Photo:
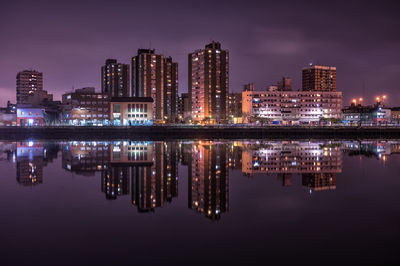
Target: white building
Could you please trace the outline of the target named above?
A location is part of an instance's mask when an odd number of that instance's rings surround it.
[[[340,92],[290,91],[242,91],[242,107],[243,119],[244,123],[249,122],[249,117],[256,116],[267,119],[275,124],[299,124],[319,122],[321,118],[328,119],[341,119],[342,99],[342,93]]]

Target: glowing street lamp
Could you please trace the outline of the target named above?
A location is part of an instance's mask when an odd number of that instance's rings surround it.
[[[356,99],[353,99],[352,102],[353,103],[356,105],[357,101]]]

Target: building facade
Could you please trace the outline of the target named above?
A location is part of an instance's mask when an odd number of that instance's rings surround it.
[[[43,90],[43,73],[35,70],[25,70],[18,73],[16,77],[16,94],[17,104],[39,104],[43,101],[53,101],[53,95],[46,92],[48,91]]]
[[[187,118],[191,115],[189,103],[189,97],[188,93],[182,93],[180,97],[178,99],[178,116],[180,120],[183,120]]]
[[[229,121],[233,122],[234,123],[241,123],[242,119],[242,93],[230,93],[229,96]]]
[[[42,108],[28,107],[26,107],[18,106],[17,111],[17,125],[22,127],[27,126],[42,126],[45,124],[44,117],[44,113]]]
[[[153,121],[153,99],[150,97],[113,97],[110,102],[110,114],[111,124],[117,126],[125,126],[148,125],[152,125]]]
[[[328,91],[332,92],[336,91],[336,67],[317,65],[310,64],[310,66],[306,68],[303,68],[302,73],[302,91]]]
[[[164,97],[163,95],[164,100],[163,104],[164,110],[164,120],[171,122],[175,122],[178,116],[178,63],[174,62],[171,57],[166,57],[168,58],[164,58]]]
[[[221,44],[217,42],[213,42],[206,45],[204,49],[196,51],[188,55],[188,88],[192,119],[197,122],[207,120],[213,123],[223,123],[227,122],[229,113],[228,108],[229,82],[229,51],[221,49]]]
[[[400,124],[400,107],[394,107],[392,108],[391,109],[391,119],[392,123],[396,124]]]
[[[150,97],[154,99],[153,110],[153,119],[158,122],[163,121],[175,121],[178,110],[178,64],[173,61],[171,57],[167,57],[167,58],[160,54],[156,54],[154,49],[139,49],[137,55],[131,59],[132,95],[136,97]]]
[[[126,97],[130,96],[129,91],[129,83],[130,79],[129,74],[129,65],[127,64],[118,63],[116,59],[107,59],[104,66],[103,65],[101,69],[102,75],[102,93],[110,96],[111,97]]]
[[[352,106],[342,109],[342,120],[344,124],[353,125],[362,125],[366,126],[379,125],[384,125],[392,123],[396,123],[393,117],[393,110],[384,107],[379,105],[372,106],[350,105]]]
[[[242,94],[242,109],[244,122],[250,122],[250,117],[256,117],[263,118],[274,124],[293,124],[316,123],[321,121],[321,119],[341,119],[342,99],[342,92],[325,92],[303,91],[244,91]]]
[[[85,87],[87,88],[78,89],[73,92],[64,94],[62,96],[62,122],[68,125],[108,125],[110,120],[109,113],[109,105],[110,97],[108,94],[98,93],[95,92],[95,88],[91,87]]]

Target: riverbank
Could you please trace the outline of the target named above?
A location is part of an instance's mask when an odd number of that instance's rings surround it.
[[[142,139],[155,140],[178,139],[281,139],[306,139],[311,138],[316,139],[323,138],[346,139],[355,139],[368,138],[377,139],[381,138],[394,139],[400,139],[400,127],[365,127],[361,128],[357,127],[293,127],[281,126],[259,127],[214,126],[184,126],[165,125],[161,126],[121,127],[30,127],[0,127],[0,140],[50,139],[61,140],[66,139],[89,140],[108,139],[106,140],[119,139]]]

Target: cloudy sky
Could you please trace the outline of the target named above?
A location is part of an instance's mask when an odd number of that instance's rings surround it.
[[[100,69],[106,58],[114,58],[128,64],[139,48],[154,48],[159,53],[170,56],[179,63],[179,92],[187,92],[187,54],[214,40],[221,42],[224,49],[230,50],[230,91],[240,92],[244,83],[253,82],[258,89],[274,83],[283,76],[293,77],[295,89],[301,88],[301,69],[310,62],[337,66],[337,86],[344,94],[346,103],[353,97],[363,97],[371,102],[376,95],[387,94],[389,98],[388,105],[400,105],[400,4],[395,1],[281,1],[217,1],[173,1],[123,1],[119,0],[75,1],[32,1],[2,0],[0,10],[0,104],[4,105],[8,99],[15,101],[15,77],[18,71],[25,69],[35,69],[44,73],[44,88],[60,99],[61,94],[74,88],[93,86],[100,90]]]

